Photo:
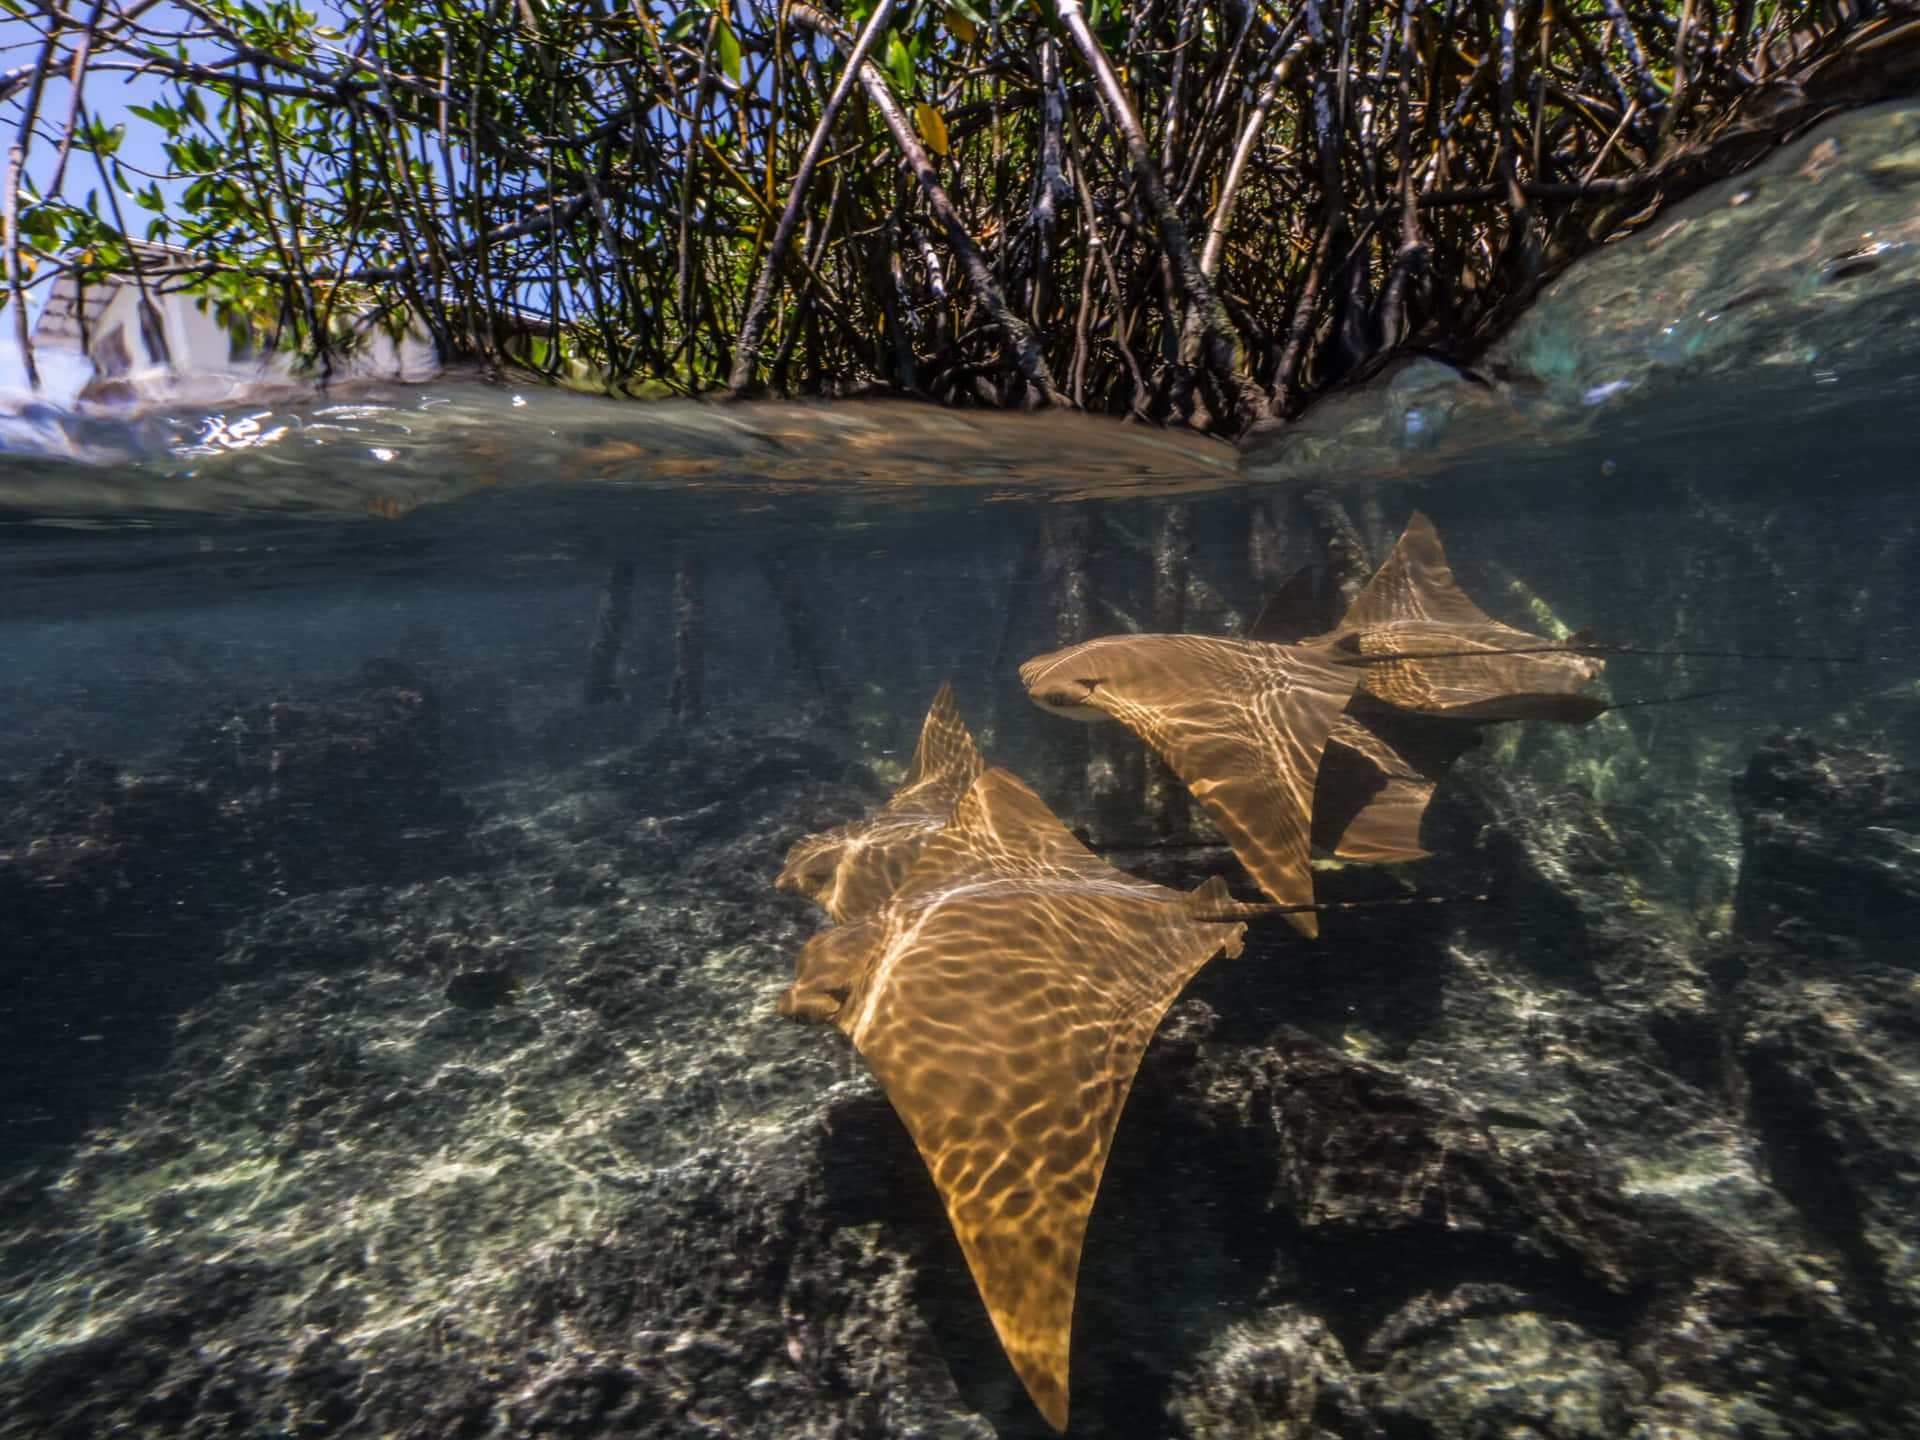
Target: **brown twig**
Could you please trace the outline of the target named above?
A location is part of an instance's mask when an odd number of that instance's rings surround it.
[[[871,51],[891,18],[894,0],[879,0],[855,40],[840,77],[826,102],[791,183],[788,196],[740,330],[727,390],[738,395],[750,386],[782,261],[797,226],[805,196],[839,113]]]
[[[855,67],[867,92],[919,184],[929,207],[967,273],[970,283],[1006,337],[1020,373],[1046,404],[1064,404],[1036,336],[1011,310],[982,253],[955,210],[930,159],[875,65],[868,60]],[[790,9],[794,21],[832,41],[846,56],[853,48],[837,24],[809,5],[794,3]]]

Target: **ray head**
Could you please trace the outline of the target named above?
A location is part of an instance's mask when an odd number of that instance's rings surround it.
[[[1098,689],[1116,673],[1124,677],[1132,663],[1123,642],[1133,637],[1102,637],[1031,659],[1020,666],[1018,673],[1032,703],[1051,714],[1085,723],[1101,723],[1113,718],[1094,697]]]
[[[833,905],[827,897],[835,888],[837,874],[845,848],[837,829],[802,836],[789,850],[775,884],[778,889],[818,900],[831,912]]]

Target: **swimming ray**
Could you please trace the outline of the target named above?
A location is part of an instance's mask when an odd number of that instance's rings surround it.
[[[1418,661],[1362,664],[1359,694],[1333,730],[1318,776],[1313,803],[1313,843],[1343,859],[1374,863],[1413,860],[1429,855],[1418,835],[1439,777],[1460,753],[1478,743],[1477,723],[1531,717],[1581,722],[1603,711],[1605,703],[1576,693],[1602,666],[1590,657],[1561,655],[1554,643],[1492,621],[1458,588],[1430,520],[1416,512],[1391,557],[1336,627],[1327,630],[1310,569],[1297,572],[1267,603],[1248,630],[1249,638],[1276,643],[1303,643],[1355,655],[1438,651]],[[1460,652],[1512,646],[1527,653],[1500,650],[1504,670],[1488,667],[1487,656]],[[1563,643],[1570,647],[1592,637],[1584,634]]]
[[[943,683],[924,721],[920,739],[902,783],[890,800],[874,815],[802,838],[791,847],[776,886],[817,900],[836,922],[846,922],[877,910],[905,878],[928,841],[941,829],[964,793],[986,766],[961,717],[950,683]]]
[[[1019,673],[1033,700],[1048,711],[1082,719],[1116,718],[1140,735],[1181,778],[1267,895],[1283,905],[1309,904],[1313,898],[1309,837],[1317,777],[1327,742],[1361,677],[1361,667],[1338,663],[1341,657],[1294,646],[1196,635],[1133,635],[1100,638],[1026,662]],[[1301,934],[1318,935],[1317,918],[1310,912],[1287,916]]]
[[[1189,895],[1124,874],[1086,850],[1027,786],[1004,769],[990,769],[977,779],[894,895],[876,914],[817,934],[797,957],[795,982],[779,1003],[783,1015],[833,1024],[848,1036],[874,1072],[928,1166],[996,1331],[1016,1372],[1050,1425],[1063,1430],[1067,1419],[1070,1328],[1084,1234],[1118,1120],[1142,1054],[1167,1007],[1192,975],[1216,955],[1241,953],[1244,913],[1217,876]]]
[[[1539,718],[1579,724],[1605,711],[1606,702],[1580,693],[1604,669],[1604,660],[1575,650],[1592,639],[1586,632],[1557,643],[1491,619],[1459,588],[1431,520],[1415,511],[1393,551],[1332,631],[1300,641],[1306,647],[1359,658],[1360,691],[1371,700],[1422,715],[1483,722]]]
[[[1365,863],[1406,862],[1430,856],[1418,839],[1425,812],[1436,785],[1436,776],[1424,773],[1399,752],[1383,733],[1377,717],[1357,716],[1350,709],[1336,720],[1317,774],[1311,810],[1311,842],[1341,859]],[[1323,632],[1328,621],[1319,603],[1313,569],[1301,568],[1266,602],[1246,632],[1249,640],[1288,645]]]

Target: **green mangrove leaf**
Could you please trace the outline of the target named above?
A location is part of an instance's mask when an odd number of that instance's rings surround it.
[[[906,47],[896,33],[888,37],[885,63],[898,92],[903,95],[912,94],[914,77],[912,59]]]

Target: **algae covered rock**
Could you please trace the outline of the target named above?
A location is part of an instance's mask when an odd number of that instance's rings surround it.
[[[1747,939],[1775,942],[1805,956],[1824,952],[1828,965],[1867,960],[1910,970],[1920,965],[1911,919],[1920,909],[1920,784],[1880,746],[1861,741],[1822,744],[1806,734],[1784,735],[1755,754],[1734,790],[1746,844],[1736,904],[1736,928]]]
[[[1776,1185],[1844,1264],[1848,1287],[1864,1310],[1891,1334],[1912,1340],[1920,1315],[1920,1048],[1920,989],[1915,986],[1914,898],[1920,883],[1915,837],[1920,831],[1920,795],[1913,776],[1870,741],[1821,742],[1793,733],[1758,752],[1737,787],[1750,858],[1740,890],[1739,943],[1729,954],[1740,1059],[1749,1084],[1751,1115]]]

